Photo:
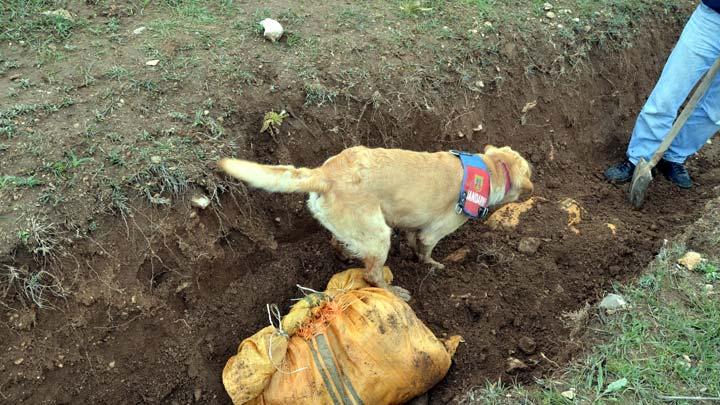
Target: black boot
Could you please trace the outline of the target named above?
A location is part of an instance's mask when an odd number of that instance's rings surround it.
[[[635,164],[634,164],[628,160],[626,160],[621,163],[612,166],[607,169],[604,173],[605,178],[609,181],[613,183],[624,183],[629,181],[632,179],[635,168]]]
[[[669,180],[674,184],[681,188],[688,189],[692,187],[693,183],[691,178],[684,164],[680,163],[672,162],[661,159],[657,166],[658,170]]]

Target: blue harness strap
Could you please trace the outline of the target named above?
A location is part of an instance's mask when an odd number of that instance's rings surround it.
[[[478,218],[483,219],[488,215],[489,211],[487,204],[474,211],[469,209],[468,206],[474,204],[466,204],[468,196],[468,191],[466,188],[468,174],[471,169],[476,171],[478,170],[483,171],[487,174],[487,178],[489,181],[489,170],[483,159],[478,155],[466,152],[454,150],[450,150],[450,153],[458,157],[460,160],[463,170],[463,175],[460,193],[456,207],[456,212],[459,214],[463,213],[473,218]],[[489,183],[487,186],[488,193],[486,197],[489,199]],[[477,208],[477,203],[473,205]]]

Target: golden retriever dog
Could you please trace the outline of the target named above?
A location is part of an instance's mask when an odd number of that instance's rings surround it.
[[[433,249],[440,240],[460,227],[470,218],[457,210],[463,175],[461,160],[450,152],[419,152],[396,149],[351,147],[330,158],[321,166],[314,169],[267,165],[236,159],[221,159],[218,165],[223,171],[253,187],[271,192],[294,193],[309,193],[308,206],[313,215],[352,256],[362,259],[366,270],[366,280],[373,285],[391,290],[406,301],[410,299],[409,292],[401,287],[391,287],[383,280],[382,271],[391,245],[391,232],[393,228],[405,230],[410,245],[420,260],[437,268],[444,266],[431,258]],[[487,206],[491,208],[518,200],[522,194],[532,192],[531,169],[527,161],[509,147],[498,148],[488,144],[480,156],[488,167],[490,188]]]

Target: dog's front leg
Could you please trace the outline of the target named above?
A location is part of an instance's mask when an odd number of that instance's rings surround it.
[[[373,285],[390,291],[405,301],[409,301],[411,298],[410,292],[402,287],[389,285],[385,280],[383,276],[383,264],[377,257],[366,257],[364,261],[366,273],[365,274],[365,278],[367,282]]]
[[[330,243],[335,253],[336,257],[340,260],[344,262],[350,262],[353,258],[353,257],[343,244],[333,235],[330,241]]]

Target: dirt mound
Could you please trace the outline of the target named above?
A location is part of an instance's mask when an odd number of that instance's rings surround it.
[[[305,108],[297,97],[284,100],[293,116],[275,138],[257,136],[253,120],[271,108],[250,93],[236,99],[239,109],[224,122],[234,132],[241,156],[261,161],[315,165],[349,145],[342,132],[369,146],[394,146],[417,150],[480,149],[483,144],[509,145],[529,158],[535,167],[536,195],[546,198],[525,214],[515,231],[492,231],[480,223],[469,223],[438,245],[435,255],[438,259],[465,248],[467,255],[438,273],[413,261],[405,242],[395,237],[389,263],[399,284],[413,292],[412,307],[437,335],[461,334],[467,341],[459,348],[448,378],[431,392],[432,403],[445,403],[487,379],[531,381],[571,358],[580,347],[561,320],[561,314],[595,300],[613,283],[631,278],[651,259],[662,242],[692,220],[720,182],[720,165],[714,144],[689,163],[698,187],[683,192],[661,179],[654,180],[643,211],[633,211],[625,201],[624,188],[604,183],[599,174],[607,164],[620,157],[636,112],[652,86],[675,35],[649,31],[638,39],[639,46],[619,54],[596,55],[594,69],[575,81],[555,82],[529,75],[521,66],[509,72],[507,82],[495,93],[430,111],[391,111],[349,101],[347,107]],[[332,253],[327,234],[304,209],[302,196],[245,191],[240,185],[207,210],[199,211],[186,204],[164,210],[142,208],[124,221],[102,219],[99,232],[71,247],[61,259],[67,275],[77,274],[76,294],[53,310],[8,311],[0,335],[7,348],[0,357],[0,397],[12,403],[228,402],[220,378],[222,368],[241,340],[267,324],[266,303],[277,302],[285,312],[298,294],[296,284],[321,289],[337,269],[344,267]],[[568,197],[578,202],[582,221],[569,228],[567,214],[557,203]],[[522,238],[538,238],[537,252],[522,253],[517,249]],[[529,368],[506,372],[508,356],[518,358]],[[347,115],[359,118],[354,126],[337,128]],[[18,255],[12,265],[31,264],[31,258]],[[521,114],[528,102],[537,102],[537,106]]]

